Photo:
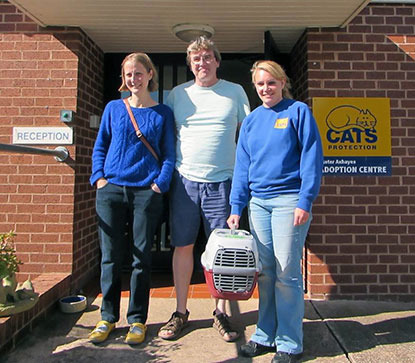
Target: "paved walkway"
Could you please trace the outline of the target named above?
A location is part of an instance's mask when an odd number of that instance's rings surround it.
[[[114,363],[133,362],[271,362],[273,353],[251,359],[238,357],[238,348],[247,341],[254,330],[257,316],[257,299],[253,298],[247,301],[230,302],[231,319],[243,334],[236,343],[225,343],[211,326],[212,322],[213,301],[209,299],[190,298],[188,307],[191,313],[189,325],[181,338],[175,341],[165,341],[157,337],[157,332],[160,327],[170,316],[175,306],[175,298],[151,298],[148,325],[148,335],[144,343],[135,347],[130,347],[123,342],[128,328],[125,318],[125,310],[127,303],[127,297],[122,298],[122,320],[117,324],[117,328],[106,342],[100,345],[95,345],[87,341],[88,334],[100,317],[99,310],[101,299],[99,295],[90,299],[88,308],[85,312],[76,314],[65,314],[57,310],[31,334],[26,337],[15,350],[0,358],[4,363],[31,362],[41,363],[50,362],[110,362]],[[396,303],[349,301],[305,301],[306,312],[304,323],[304,341],[305,351],[302,362],[357,362],[396,363],[415,362],[415,303]]]

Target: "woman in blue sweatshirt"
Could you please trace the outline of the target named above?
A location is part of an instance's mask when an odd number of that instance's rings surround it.
[[[319,191],[323,162],[321,142],[317,125],[307,105],[291,99],[288,80],[284,71],[277,63],[270,61],[257,61],[252,68],[252,80],[262,104],[243,120],[238,142],[235,167],[230,198],[231,214],[228,220],[228,226],[237,228],[243,209],[248,205],[251,231],[257,241],[262,269],[258,282],[259,288],[259,315],[256,330],[247,344],[241,347],[241,355],[252,357],[270,351],[277,351],[272,362],[295,362],[303,351],[303,339],[302,322],[304,314],[303,283],[300,263],[304,244],[311,220],[311,207]]]
[[[130,328],[125,340],[129,344],[140,344],[145,338],[150,286],[151,248],[154,229],[150,227],[157,214],[156,208],[161,208],[161,194],[168,190],[174,167],[175,157],[175,142],[173,113],[167,106],[159,104],[151,98],[150,93],[158,88],[156,69],[149,57],[143,53],[134,53],[127,56],[122,63],[121,68],[122,84],[119,91],[130,91],[131,95],[127,100],[141,132],[158,156],[159,162],[137,136],[124,102],[120,99],[109,102],[105,108],[92,156],[92,173],[90,183],[97,188],[96,205],[101,252],[101,286],[102,294],[101,319],[89,336],[90,341],[97,343],[105,341],[119,319],[121,290],[121,275],[125,252],[130,250],[125,237],[125,227],[128,223],[132,237],[132,270],[130,282],[130,294],[127,318]]]

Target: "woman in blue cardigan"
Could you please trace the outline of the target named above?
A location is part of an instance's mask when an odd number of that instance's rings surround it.
[[[134,53],[127,56],[122,63],[121,68],[122,84],[119,91],[130,91],[131,95],[127,100],[141,132],[158,156],[159,162],[137,135],[124,102],[120,99],[109,102],[105,108],[92,156],[92,174],[90,179],[91,185],[96,186],[96,208],[98,219],[98,229],[102,254],[101,265],[101,284],[102,296],[101,319],[89,336],[90,341],[97,343],[105,341],[119,319],[121,290],[121,275],[125,252],[132,250],[132,270],[130,282],[130,294],[127,317],[130,328],[125,340],[129,344],[140,344],[145,338],[150,286],[151,248],[154,229],[150,225],[156,214],[155,208],[161,208],[161,194],[168,190],[175,162],[174,127],[173,113],[167,106],[159,104],[151,98],[150,93],[158,89],[156,69],[149,57],[143,53]],[[132,237],[132,246],[126,246],[125,227],[128,223]]]
[[[231,228],[238,227],[242,210],[248,205],[251,231],[257,241],[262,270],[258,280],[259,292],[259,315],[256,330],[247,344],[241,347],[241,355],[251,357],[270,351],[277,351],[271,362],[296,362],[303,349],[302,323],[304,312],[303,283],[300,263],[304,244],[311,220],[311,207],[319,191],[323,162],[321,142],[317,125],[307,105],[291,99],[287,77],[284,71],[277,63],[270,61],[257,61],[252,68],[252,80],[262,104],[243,120],[238,142],[235,167],[230,198],[231,214],[227,222]]]

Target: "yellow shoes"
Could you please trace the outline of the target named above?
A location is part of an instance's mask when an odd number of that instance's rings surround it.
[[[102,321],[98,322],[95,328],[91,332],[88,337],[90,342],[95,343],[101,343],[105,341],[108,337],[110,333],[115,327],[115,323],[110,323],[106,321],[102,320]],[[144,324],[140,323],[132,323],[130,327],[129,331],[125,339],[125,343],[132,345],[138,344],[144,341],[147,328]]]
[[[98,322],[95,328],[91,332],[88,337],[91,342],[94,343],[100,343],[105,341],[108,337],[110,333],[115,327],[115,323],[110,323],[106,321],[103,320]]]
[[[147,328],[144,324],[140,323],[131,323],[130,328],[125,340],[125,343],[132,345],[138,344],[143,342],[144,341]]]

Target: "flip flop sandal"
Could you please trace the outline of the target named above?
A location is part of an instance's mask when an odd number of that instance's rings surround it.
[[[186,314],[183,314],[177,311],[173,313],[170,319],[164,326],[160,328],[158,335],[161,338],[167,340],[172,340],[177,338],[180,334],[182,330],[188,323],[189,311],[186,310]]]

